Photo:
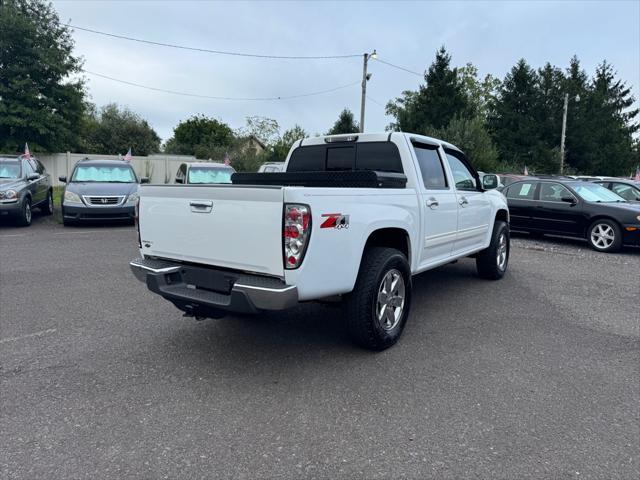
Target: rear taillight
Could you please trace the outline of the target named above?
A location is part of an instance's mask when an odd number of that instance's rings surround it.
[[[137,236],[138,248],[142,248],[140,232],[139,217],[139,207],[140,199],[139,195],[136,199],[135,203],[134,216],[134,220]]]
[[[311,230],[311,214],[310,207],[306,205],[296,204],[284,204],[283,233],[283,245],[284,265],[286,269],[295,269],[299,267],[303,260],[307,245],[308,244]]]

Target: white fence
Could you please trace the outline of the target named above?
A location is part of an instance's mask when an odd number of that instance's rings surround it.
[[[149,177],[150,183],[172,183],[180,164],[184,162],[196,161],[195,156],[154,154],[149,156],[134,156],[131,163],[138,176],[143,177]],[[59,176],[70,176],[74,166],[78,161],[87,157],[91,159],[118,159],[119,157],[115,155],[99,155],[67,152],[45,155],[37,155],[37,157],[44,165],[47,171],[52,177],[53,186],[61,185],[58,179]]]

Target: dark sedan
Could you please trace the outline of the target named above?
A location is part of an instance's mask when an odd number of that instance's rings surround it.
[[[601,185],[617,194],[626,200],[634,202],[640,202],[640,183],[632,180],[612,178],[611,179],[597,180],[592,182]]]
[[[12,216],[21,226],[30,226],[32,218],[32,208],[37,207],[46,215],[51,215],[53,211],[53,203],[51,179],[41,162],[34,157],[24,156],[17,157],[0,157],[0,216]]]
[[[509,205],[512,230],[541,234],[552,234],[585,238],[593,249],[604,252],[618,251],[623,244],[640,245],[640,205],[628,202],[617,194],[597,184],[581,181],[532,179],[513,183],[503,190]]]
[[[138,195],[139,183],[144,183],[148,180],[144,178],[139,180],[130,164],[119,160],[82,160],[76,164],[69,180],[65,177],[59,177],[60,181],[66,183],[62,198],[62,212],[64,225],[72,224],[83,221],[126,221],[133,222],[135,213],[135,206]]]

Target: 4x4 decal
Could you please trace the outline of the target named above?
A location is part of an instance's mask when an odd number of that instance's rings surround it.
[[[326,217],[326,219],[321,223],[320,228],[333,228],[338,229],[349,228],[349,215],[344,215],[340,213],[332,213],[330,214],[322,214],[321,217]]]

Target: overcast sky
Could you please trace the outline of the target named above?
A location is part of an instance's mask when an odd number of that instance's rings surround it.
[[[82,27],[149,40],[210,49],[270,55],[330,55],[361,54],[376,48],[381,59],[422,73],[433,60],[437,47],[446,45],[454,65],[475,64],[482,75],[489,73],[502,78],[521,56],[534,67],[540,67],[547,61],[565,69],[571,56],[576,53],[590,76],[599,62],[606,58],[632,88],[637,99],[640,95],[640,1],[605,1],[383,2],[194,2],[54,1],[61,19]],[[303,60],[264,59],[226,56],[147,45],[75,30],[76,53],[84,57],[86,70],[157,88],[209,96],[248,97],[288,96],[320,91],[362,80],[362,58]],[[279,101],[229,101],[191,98],[141,89],[87,74],[87,87],[93,101],[99,106],[112,101],[127,106],[147,119],[165,141],[179,121],[197,113],[217,117],[234,128],[242,127],[247,116],[258,115],[276,119],[283,130],[299,123],[311,134],[327,131],[345,106],[360,118],[360,84],[322,95]],[[417,89],[420,77],[371,60],[369,70],[373,75],[368,85],[366,131],[382,131],[391,119],[385,116],[382,105],[407,89]]]

